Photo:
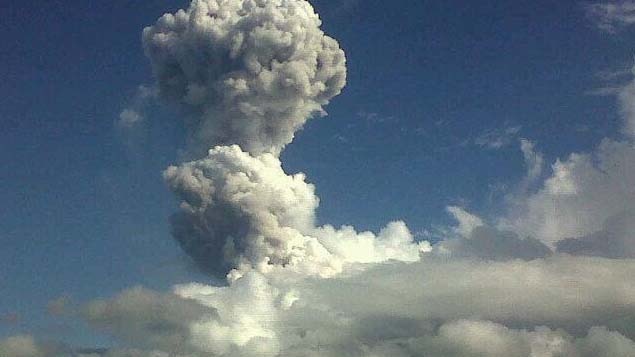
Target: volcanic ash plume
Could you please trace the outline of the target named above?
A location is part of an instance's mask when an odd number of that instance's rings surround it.
[[[155,25],[143,30],[143,45],[156,77],[160,96],[178,105],[184,113],[190,147],[194,153],[203,153],[212,146],[237,144],[250,153],[279,153],[293,138],[296,131],[314,114],[324,114],[322,107],[341,91],[346,81],[345,57],[337,42],[323,33],[320,19],[308,2],[303,0],[193,0],[188,9],[162,16]]]
[[[336,229],[330,226],[315,227],[315,211],[319,202],[313,185],[306,183],[304,174],[286,175],[278,158],[268,153],[253,157],[235,145],[214,147],[206,158],[166,169],[164,176],[169,185],[181,200],[181,211],[172,217],[173,234],[187,253],[205,270],[216,272],[237,268],[244,271],[254,268],[262,272],[281,267],[290,267],[309,275],[330,276],[341,271],[344,264],[357,262],[362,263],[378,262],[393,259],[405,261],[417,261],[420,252],[429,250],[427,243],[415,243],[412,235],[403,222],[392,222],[376,236],[369,232],[358,233],[351,227]]]
[[[369,232],[358,233],[352,228],[316,227],[314,216],[319,200],[302,174],[288,175],[283,171],[278,157],[284,146],[292,141],[295,132],[315,113],[323,113],[322,107],[344,87],[346,75],[345,57],[337,42],[324,34],[320,28],[321,21],[309,3],[303,0],[277,0],[269,1],[247,0],[193,0],[188,9],[165,15],[143,32],[144,49],[152,64],[160,96],[177,105],[184,112],[192,154],[202,153],[211,146],[207,157],[167,169],[163,176],[181,201],[181,211],[172,217],[173,234],[184,250],[206,271],[218,272],[258,270],[262,272],[279,267],[289,267],[310,275],[329,276],[340,272],[345,263],[382,261],[386,259],[417,260],[420,250],[428,250],[427,245],[415,244],[412,235],[401,221],[392,223],[377,236]],[[342,244],[357,251],[353,255]]]

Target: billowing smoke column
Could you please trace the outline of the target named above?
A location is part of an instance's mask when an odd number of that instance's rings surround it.
[[[346,80],[345,57],[337,42],[323,33],[320,19],[308,2],[303,0],[193,0],[188,9],[162,16],[154,26],[148,27],[143,31],[143,47],[151,62],[158,86],[160,96],[178,105],[185,115],[191,148],[195,152],[204,152],[212,146],[237,144],[250,153],[279,153],[293,138],[295,133],[312,115],[323,113],[322,106],[341,92]]]
[[[417,261],[420,252],[430,250],[427,242],[416,244],[411,233],[403,222],[392,222],[376,236],[369,232],[358,233],[351,227],[344,227],[338,230],[330,226],[315,227],[314,217],[319,200],[315,194],[313,185],[306,183],[304,174],[288,175],[282,170],[280,159],[269,153],[252,156],[235,145],[216,147],[203,159],[168,168],[163,175],[171,188],[181,200],[181,211],[172,218],[173,234],[187,253],[204,269],[211,272],[225,272],[236,267],[235,278],[252,269],[265,273],[284,267],[306,275],[331,276],[340,272],[346,263],[368,263],[388,260]]]
[[[294,134],[312,115],[324,113],[322,107],[344,87],[346,75],[345,57],[337,42],[324,34],[320,28],[321,21],[309,3],[303,0],[194,0],[188,9],[165,15],[143,32],[143,44],[154,71],[160,96],[177,105],[184,112],[190,148],[194,155],[210,148],[207,158],[168,168],[163,176],[181,201],[181,211],[172,217],[173,234],[186,252],[207,272],[225,272],[233,270],[235,278],[252,269],[262,272],[288,266],[309,275],[330,276],[341,271],[344,263],[381,261],[385,259],[418,260],[419,250],[427,250],[427,245],[414,243],[413,237],[402,222],[393,222],[377,236],[369,232],[357,233],[351,228],[315,227],[314,217],[319,200],[302,174],[290,176],[283,171],[278,157],[284,146],[292,141]],[[354,246],[355,255],[342,245]]]
[[[235,145],[215,147],[207,158],[167,169],[164,174],[166,181],[182,201],[182,212],[172,217],[173,233],[185,251],[207,270],[216,271],[238,266],[242,263],[255,263],[285,265],[303,257],[309,247],[310,242],[302,233],[308,233],[313,226],[314,211],[318,204],[312,185],[305,183],[303,175],[288,176],[282,170],[280,160],[268,153],[254,158]],[[319,249],[318,243],[314,249]]]

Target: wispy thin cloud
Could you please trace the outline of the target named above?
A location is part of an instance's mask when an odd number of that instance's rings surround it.
[[[632,79],[633,73],[628,64],[618,69],[609,69],[596,72],[593,76],[595,80],[601,82],[601,85],[585,92],[586,95],[597,96],[614,96],[619,94],[623,89]]]
[[[624,68],[617,70],[603,71],[596,73],[595,77],[605,82],[600,86],[585,93],[588,95],[616,97],[618,108],[623,121],[622,132],[630,138],[635,138],[635,81],[634,77],[635,71],[635,66],[628,69]]]
[[[603,70],[595,73],[595,77],[601,80],[607,81],[624,79],[628,79],[632,76],[632,71],[629,67],[616,70]]]
[[[361,0],[341,0],[339,4],[338,9],[337,7],[338,12],[350,12],[356,9],[357,7],[361,2]]]
[[[121,111],[116,122],[117,126],[121,128],[128,129],[141,123],[144,119],[144,112],[149,104],[157,95],[157,89],[141,85],[140,85],[131,99]]]
[[[588,90],[584,93],[587,95],[594,96],[598,96],[602,97],[607,96],[613,96],[619,94],[623,87],[617,86],[602,86],[600,87],[589,90]]]
[[[391,121],[397,121],[397,117],[390,115],[385,115],[375,112],[370,112],[362,110],[361,110],[356,113],[357,117],[362,119],[368,122],[369,123],[383,123]]]
[[[585,9],[588,17],[600,31],[613,34],[618,32],[629,26],[635,24],[635,1],[629,0],[624,1],[616,1],[585,4]]]
[[[508,126],[498,129],[489,129],[484,131],[478,136],[474,140],[474,144],[484,148],[497,150],[508,146],[513,143],[516,139],[521,129],[521,126]]]

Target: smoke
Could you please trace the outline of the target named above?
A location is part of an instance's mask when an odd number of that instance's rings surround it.
[[[295,133],[311,116],[324,113],[322,107],[341,91],[346,81],[345,57],[337,42],[323,33],[320,19],[308,2],[303,0],[193,0],[188,9],[162,16],[155,25],[145,28],[143,32],[143,46],[156,78],[160,96],[177,105],[184,114],[190,148],[196,154],[202,154],[211,146],[237,144],[247,152],[259,154],[265,152],[277,154],[293,139]]]
[[[262,272],[281,267],[302,271],[307,274],[327,277],[341,272],[345,264],[379,262],[391,259],[414,261],[419,260],[419,253],[430,250],[427,243],[415,243],[413,236],[403,222],[393,222],[377,235],[369,232],[358,233],[351,227],[336,228],[329,226],[315,227],[315,212],[319,203],[314,186],[305,182],[304,174],[286,175],[278,158],[268,152],[255,157],[235,146],[218,146],[210,151],[207,158],[168,168],[164,174],[165,180],[181,201],[181,211],[172,217],[173,234],[186,252],[207,271],[218,272],[234,269],[245,271],[255,269]]]
[[[356,262],[377,262],[389,259],[417,261],[420,251],[430,250],[426,244],[417,244],[403,222],[393,222],[377,235],[369,232],[358,233],[351,227],[315,227],[315,212],[319,202],[313,186],[306,182],[303,174],[288,175],[282,170],[279,153],[308,118],[323,111],[322,107],[344,87],[346,74],[345,57],[337,42],[320,31],[320,19],[305,0],[256,1],[252,0],[218,1],[202,1],[194,0],[188,9],[165,15],[153,26],[146,28],[143,33],[144,49],[151,61],[160,95],[180,108],[185,114],[190,143],[196,152],[213,146],[204,158],[169,168],[163,173],[167,183],[181,201],[181,210],[171,218],[173,234],[185,252],[206,271],[224,273],[230,271],[235,278],[250,270],[264,271],[285,267],[312,275],[327,277],[341,272],[345,264]]]

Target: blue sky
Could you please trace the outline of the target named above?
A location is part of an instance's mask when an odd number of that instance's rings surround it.
[[[390,220],[403,219],[414,233],[453,223],[444,207],[456,204],[486,217],[499,215],[504,192],[521,180],[526,173],[518,139],[531,139],[549,163],[570,153],[593,151],[603,138],[620,138],[620,118],[614,96],[591,95],[591,91],[607,86],[597,73],[630,69],[632,58],[631,30],[612,35],[600,31],[588,20],[582,3],[571,1],[351,1],[315,0],[311,2],[323,20],[323,30],[338,41],[346,53],[348,75],[346,89],[327,106],[328,117],[310,120],[281,157],[287,172],[305,172],[320,196],[319,221],[377,231]],[[136,283],[159,290],[187,280],[210,280],[188,264],[171,237],[167,219],[178,204],[164,184],[160,173],[169,165],[179,161],[178,149],[183,148],[182,127],[167,118],[178,114],[170,107],[155,103],[148,106],[144,126],[133,133],[123,133],[114,125],[122,108],[130,103],[138,85],[152,83],[152,75],[140,43],[141,30],[166,12],[188,6],[186,1],[44,2],[12,1],[0,5],[3,20],[0,25],[0,128],[0,316],[18,315],[19,321],[0,323],[0,337],[31,331],[48,338],[91,343],[96,340],[75,323],[48,317],[46,303],[63,295],[78,301],[111,295]]]

